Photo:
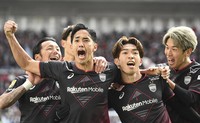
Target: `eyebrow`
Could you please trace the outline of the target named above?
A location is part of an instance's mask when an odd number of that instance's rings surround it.
[[[175,46],[171,46],[174,48],[178,48],[178,46],[174,45]],[[167,44],[165,46],[169,47]]]
[[[138,51],[138,49],[130,49],[134,51]],[[122,49],[122,51],[126,50],[130,50],[128,49]]]

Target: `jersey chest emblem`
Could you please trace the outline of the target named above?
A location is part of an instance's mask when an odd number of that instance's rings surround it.
[[[106,78],[106,74],[102,73],[99,74],[99,79],[103,82],[105,82]]]
[[[191,81],[191,76],[185,76],[184,81],[184,82],[187,86]]]
[[[149,88],[151,92],[156,92],[157,89],[156,84],[152,83],[150,85],[149,83]]]

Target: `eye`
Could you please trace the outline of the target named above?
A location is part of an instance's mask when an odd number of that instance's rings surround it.
[[[128,52],[124,51],[122,51],[122,54],[128,54]]]
[[[84,42],[89,42],[89,39],[83,39]]]
[[[136,55],[140,53],[138,51],[134,51],[134,52],[132,53]]]

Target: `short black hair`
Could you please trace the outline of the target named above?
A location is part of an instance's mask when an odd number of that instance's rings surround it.
[[[80,30],[84,30],[88,31],[88,32],[91,36],[92,39],[95,43],[97,41],[97,37],[96,32],[92,29],[90,29],[83,24],[81,23],[77,23],[79,24],[76,24],[72,30],[71,37],[71,43],[73,43],[73,40],[75,33],[79,31]]]
[[[62,38],[62,40],[66,40],[70,33],[71,31],[72,33],[72,30],[74,26],[75,25],[71,25],[63,29]]]
[[[34,57],[35,55],[40,53],[41,49],[41,44],[44,42],[48,41],[52,41],[57,43],[56,39],[55,39],[52,37],[45,37],[41,39],[40,39],[38,43],[34,46],[32,51],[33,55],[33,59],[36,59]]]

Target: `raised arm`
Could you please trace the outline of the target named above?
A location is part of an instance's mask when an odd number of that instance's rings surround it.
[[[4,28],[4,32],[8,41],[9,44],[14,57],[18,65],[23,69],[27,71],[29,71],[38,75],[40,75],[39,68],[39,62],[32,59],[25,51],[20,45],[16,38],[14,33],[15,33],[17,29],[17,24],[13,21],[9,20],[5,23]]]

